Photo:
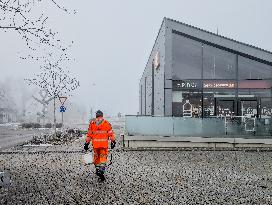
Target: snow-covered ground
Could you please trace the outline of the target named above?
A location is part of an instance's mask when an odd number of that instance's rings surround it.
[[[217,151],[121,151],[119,142],[116,150],[112,150],[113,158],[113,163],[106,174],[106,182],[101,183],[93,173],[93,167],[82,165],[82,156],[83,140],[77,140],[70,144],[45,147],[19,147],[6,150],[14,152],[0,154],[0,168],[9,171],[12,179],[12,186],[0,190],[0,204],[272,204],[272,152]],[[122,130],[117,130],[118,135]]]

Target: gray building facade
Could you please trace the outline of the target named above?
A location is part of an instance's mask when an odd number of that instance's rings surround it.
[[[249,45],[182,23],[166,18],[164,18],[160,29],[139,84],[139,115],[148,116],[165,116],[199,118],[206,118],[220,116],[244,116],[258,118],[271,119],[272,107],[272,53],[256,47]]]

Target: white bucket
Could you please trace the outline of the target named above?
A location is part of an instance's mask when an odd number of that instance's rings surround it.
[[[94,163],[93,162],[93,153],[92,152],[82,155],[82,159],[84,164],[87,165]]]
[[[11,184],[10,174],[7,172],[1,172],[0,170],[0,188],[4,187],[5,188],[10,186]]]

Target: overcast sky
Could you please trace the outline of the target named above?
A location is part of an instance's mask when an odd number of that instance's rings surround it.
[[[77,15],[68,15],[50,7],[47,13],[50,17],[49,25],[58,30],[63,39],[76,42],[70,50],[70,55],[77,60],[69,65],[69,69],[74,73],[81,82],[81,86],[70,100],[86,106],[89,110],[92,107],[101,109],[112,114],[119,112],[126,114],[136,114],[138,110],[138,84],[164,16],[213,32],[219,29],[219,34],[246,43],[272,51],[272,29],[271,25],[272,13],[272,0],[266,0],[186,0],[113,0],[109,1],[97,0],[64,0],[64,6],[78,11]],[[0,31],[0,81],[10,76],[17,78],[25,78],[39,72],[39,65],[18,59],[20,55],[27,54],[26,46],[15,33],[5,33]]]

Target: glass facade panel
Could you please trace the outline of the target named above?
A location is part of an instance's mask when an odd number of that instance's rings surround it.
[[[261,106],[260,117],[263,118],[271,118],[272,116],[272,98],[261,98]]]
[[[203,117],[210,117],[215,115],[215,102],[214,93],[211,91],[205,91],[207,92],[203,93]]]
[[[235,90],[233,89],[204,89],[203,92],[203,117],[220,116],[231,116],[235,114]]]
[[[172,112],[173,116],[188,117],[201,117],[224,116],[232,117],[235,116],[243,116],[252,117],[269,116],[272,96],[272,67],[268,65],[239,56],[238,55],[185,37],[177,34],[173,34],[173,47],[172,78],[173,82],[172,86],[173,90]],[[261,105],[261,99],[264,99],[264,105]]]
[[[210,46],[204,44],[203,47],[203,78],[206,79],[235,79],[236,77],[236,67],[237,69],[236,62],[236,55],[220,49]]]
[[[268,65],[252,60],[244,57],[238,56],[238,78],[241,79],[272,79],[272,67]]]
[[[241,100],[240,103],[241,116],[245,116],[250,118],[255,117],[257,117],[258,111],[258,104],[257,100]]]
[[[202,99],[201,95],[201,91],[197,90],[184,90],[180,91],[174,91],[173,94],[173,116],[185,117],[189,117],[198,118],[202,116],[202,104],[201,99]]]
[[[192,79],[199,79],[201,78],[202,68],[202,45],[201,43],[182,36],[177,34],[173,34],[173,54],[172,58],[173,66],[172,70],[173,74],[173,80]]]
[[[217,100],[216,109],[216,116],[225,116],[229,117],[231,116],[235,116],[235,102],[234,100],[226,99],[219,99],[221,100]]]
[[[238,97],[241,98],[255,98],[268,97],[272,97],[271,94],[271,89],[238,89]]]

